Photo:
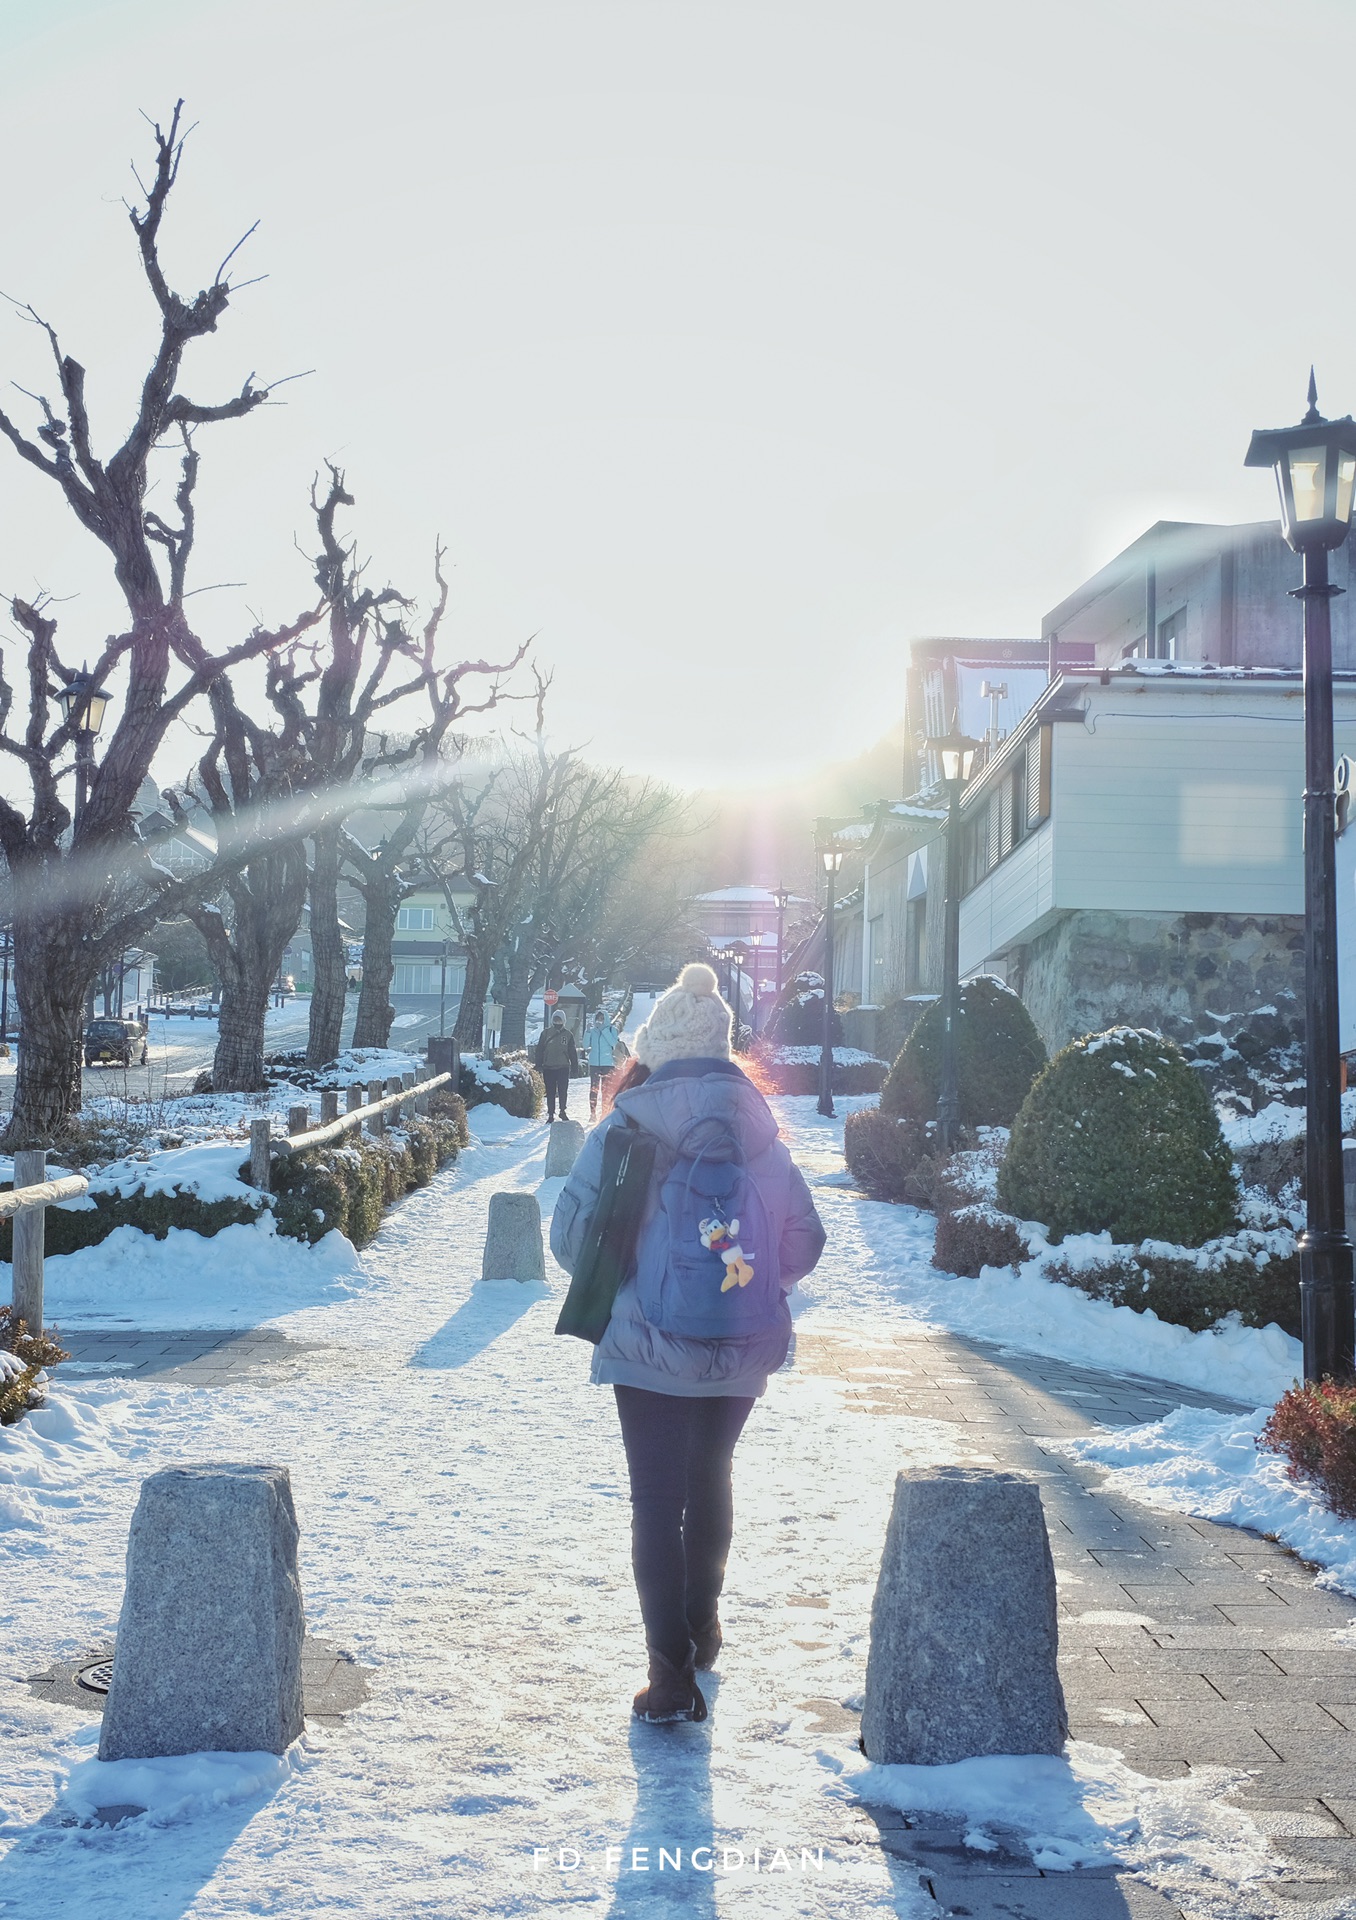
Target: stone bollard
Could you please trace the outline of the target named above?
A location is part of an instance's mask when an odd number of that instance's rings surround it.
[[[108,1760],[210,1751],[283,1751],[303,1730],[301,1658],[305,1627],[297,1564],[297,1524],[286,1467],[212,1463],[161,1470],[144,1479],[130,1528],[126,1585],[98,1757]]]
[[[380,1079],[368,1083],[367,1092],[367,1104],[373,1104],[380,1101],[384,1096],[384,1084]],[[385,1130],[385,1113],[376,1113],[367,1121],[368,1132],[374,1136],[382,1135]]]
[[[578,1121],[566,1119],[558,1122],[549,1129],[544,1178],[549,1179],[568,1175],[573,1167],[584,1141],[584,1129]]]
[[[1056,1662],[1058,1640],[1055,1578],[1038,1485],[1011,1472],[957,1466],[899,1471],[872,1613],[862,1730],[862,1748],[872,1763],[942,1765],[981,1755],[1060,1754],[1069,1728]]]
[[[288,1106],[288,1136],[293,1138],[310,1130],[310,1121],[309,1106],[302,1104]]]
[[[545,1270],[540,1207],[535,1195],[529,1192],[495,1192],[490,1198],[487,1233],[482,1266],[482,1280],[508,1279],[545,1282]]]

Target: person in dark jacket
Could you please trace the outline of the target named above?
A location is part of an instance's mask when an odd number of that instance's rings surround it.
[[[631,1484],[633,1564],[649,1654],[649,1684],[635,1696],[634,1713],[651,1721],[703,1719],[707,1710],[694,1671],[713,1665],[724,1639],[717,1610],[733,1528],[732,1454],[753,1405],[790,1350],[791,1318],[785,1295],[819,1260],[826,1238],[804,1179],[792,1161],[766,1101],[730,1057],[731,1012],[718,995],[716,974],[705,965],[689,965],[637,1034],[634,1059],[621,1079],[611,1114],[590,1133],[553,1213],[550,1247],[559,1264],[572,1273],[599,1200],[604,1140],[613,1127],[637,1126],[657,1142],[655,1169],[642,1209],[633,1270],[617,1292],[610,1320],[595,1353],[591,1379],[614,1389]],[[755,1189],[768,1241],[757,1257],[771,1264],[771,1307],[753,1330],[725,1338],[694,1338],[654,1324],[645,1311],[673,1270],[671,1221],[660,1198],[664,1181],[702,1131],[737,1141],[746,1197]]]
[[[560,1119],[565,1120],[570,1076],[579,1070],[579,1056],[573,1036],[566,1025],[564,1016],[558,1009],[542,1034],[535,1051],[535,1063],[544,1078],[548,1109],[548,1121],[555,1121],[557,1104]]]

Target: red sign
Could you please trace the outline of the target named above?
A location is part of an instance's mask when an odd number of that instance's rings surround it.
[[[557,1004],[558,998],[557,990],[548,988],[544,994],[544,1003],[549,1008],[553,1007]]]

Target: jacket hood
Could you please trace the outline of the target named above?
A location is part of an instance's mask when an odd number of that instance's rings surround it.
[[[765,1151],[778,1139],[778,1125],[764,1098],[742,1072],[724,1065],[724,1069],[696,1076],[690,1073],[671,1076],[662,1069],[640,1086],[627,1089],[616,1098],[615,1107],[675,1153],[703,1146],[704,1122],[727,1128],[737,1136],[749,1161]]]

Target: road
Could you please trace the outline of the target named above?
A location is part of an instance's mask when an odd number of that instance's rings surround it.
[[[211,1065],[217,1037],[216,1020],[151,1015],[148,1064],[143,1068],[87,1068],[83,1077],[86,1096],[108,1095],[137,1101],[162,1099],[189,1092],[198,1074]],[[309,996],[292,997],[282,1009],[271,1009],[267,1017],[266,1052],[282,1051],[305,1047],[309,1018]],[[437,1017],[414,1013],[397,1014],[389,1045],[423,1055],[425,1038],[438,1032]],[[0,1058],[0,1112],[11,1106],[17,1060]],[[343,1030],[345,1045],[350,1041],[356,1010],[356,996],[349,996]]]

